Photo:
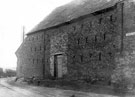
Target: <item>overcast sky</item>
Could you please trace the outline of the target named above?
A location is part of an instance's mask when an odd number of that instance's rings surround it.
[[[7,68],[12,68],[16,67],[17,58],[16,58],[15,54],[14,54],[17,49],[21,43],[22,41],[22,26],[25,26],[26,30],[27,33],[29,31],[37,24],[55,8],[59,6],[67,3],[73,0],[0,0],[0,67]]]

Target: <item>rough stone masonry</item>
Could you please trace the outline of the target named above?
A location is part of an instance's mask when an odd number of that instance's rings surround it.
[[[37,78],[47,79],[54,78],[58,79],[81,80],[89,79],[90,80],[96,80],[109,82],[111,80],[111,76],[113,72],[117,67],[117,62],[116,64],[117,57],[119,57],[125,52],[133,52],[135,47],[134,42],[134,35],[128,35],[128,33],[133,33],[135,25],[135,7],[134,3],[130,0],[125,1],[113,0],[108,1],[106,0],[100,0],[100,2],[97,0],[94,1],[90,0],[82,0],[83,3],[75,5],[74,1],[66,5],[57,8],[47,17],[35,27],[32,31],[28,33],[24,41],[21,45],[16,52],[17,58],[18,59],[17,64],[17,76],[20,77],[28,78],[33,76]]]

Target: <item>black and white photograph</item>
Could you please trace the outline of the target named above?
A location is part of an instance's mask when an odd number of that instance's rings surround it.
[[[135,97],[135,0],[0,0],[0,97]]]

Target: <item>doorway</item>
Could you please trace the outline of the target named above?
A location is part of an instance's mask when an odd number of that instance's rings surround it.
[[[62,69],[63,63],[63,57],[65,57],[61,54],[56,54],[58,55],[54,55],[54,75],[53,73],[55,79],[56,78],[61,78],[63,75],[63,70],[62,72],[63,67]]]

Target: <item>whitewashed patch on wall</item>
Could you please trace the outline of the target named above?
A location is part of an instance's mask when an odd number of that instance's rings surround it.
[[[135,35],[135,32],[129,32],[131,33],[126,33],[126,36],[131,36]]]

